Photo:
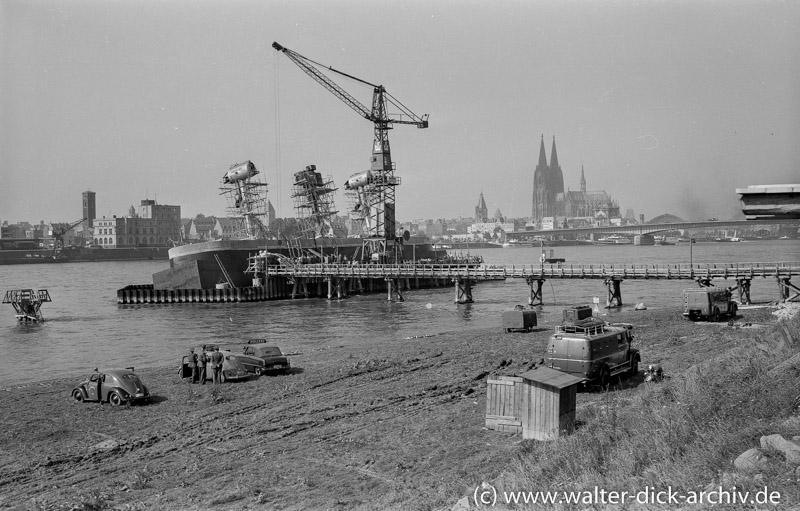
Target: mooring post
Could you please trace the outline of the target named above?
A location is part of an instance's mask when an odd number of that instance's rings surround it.
[[[393,301],[396,294],[396,301],[400,302],[404,302],[404,299],[401,293],[399,279],[386,278],[388,293],[387,301]]]
[[[615,306],[622,307],[621,286],[622,279],[613,278],[605,279],[605,284],[608,290],[607,297],[607,303],[606,308],[610,308]]]
[[[455,299],[455,303],[460,304],[473,303],[473,299],[471,291],[471,280],[467,278],[463,279],[457,277],[454,278],[456,295]]]
[[[779,276],[777,279],[779,290],[780,301],[785,302],[792,302],[797,300],[800,296],[800,288],[797,287],[790,282],[790,277]],[[792,291],[794,294],[792,295]]]
[[[528,284],[530,288],[529,305],[543,305],[543,296],[542,287],[545,280],[540,278],[527,277],[526,279]]]

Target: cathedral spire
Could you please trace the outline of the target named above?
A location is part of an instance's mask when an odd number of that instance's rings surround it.
[[[539,161],[537,167],[539,168],[546,169],[547,167],[546,155],[545,148],[543,140],[543,135],[542,133],[540,145],[540,150]]]
[[[548,190],[555,194],[564,193],[563,173],[559,164],[556,149],[555,138],[553,135],[553,140],[551,152],[551,159],[548,176]]]
[[[555,138],[553,135],[553,140],[551,152],[551,162],[550,164],[552,169],[556,169],[559,167],[557,155],[556,150]]]
[[[584,172],[584,167],[582,163],[581,173],[580,184],[580,190],[583,194],[584,193],[586,192],[586,182]]]

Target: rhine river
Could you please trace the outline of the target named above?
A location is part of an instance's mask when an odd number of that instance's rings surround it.
[[[98,367],[176,367],[186,348],[207,343],[234,343],[253,338],[268,338],[287,352],[296,354],[292,364],[302,366],[302,351],[329,347],[366,345],[376,339],[400,342],[437,333],[495,327],[500,329],[502,312],[527,302],[530,291],[523,279],[478,284],[473,289],[474,304],[455,305],[453,286],[404,292],[405,303],[387,302],[384,294],[353,296],[341,301],[306,299],[248,303],[144,305],[118,306],[115,291],[127,285],[152,283],[152,274],[169,266],[167,261],[129,261],[0,266],[1,293],[11,289],[48,289],[53,302],[41,306],[45,322],[38,324],[18,324],[12,306],[5,303],[0,310],[0,388],[56,377],[80,377]],[[689,264],[690,246],[684,243],[672,246],[599,246],[553,247],[554,256],[567,259],[564,264]],[[800,240],[772,240],[718,243],[694,243],[691,256],[694,263],[790,262],[800,260]],[[606,289],[602,280],[548,280],[543,287],[544,306],[539,309],[539,325],[548,328],[560,322],[564,306],[590,304],[595,296],[605,305]],[[695,286],[692,281],[624,281],[622,285],[623,310],[628,310],[640,301],[650,308],[671,308],[680,311],[683,288]],[[472,250],[469,254],[482,256],[486,264],[507,265],[537,265],[541,251],[537,246]],[[777,299],[777,283],[769,278],[752,281],[751,297],[755,303]],[[733,286],[735,281],[717,281],[718,286]],[[613,318],[614,311],[600,310]]]

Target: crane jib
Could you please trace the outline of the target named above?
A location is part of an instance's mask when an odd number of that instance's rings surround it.
[[[389,94],[382,85],[377,85],[354,76],[317,62],[287,48],[274,41],[272,47],[276,50],[282,52],[307,74],[313,78],[366,119],[378,123],[391,123],[412,124],[420,128],[428,128],[428,115],[418,116]],[[372,110],[361,103],[317,69],[317,67],[325,69],[359,82],[374,88],[374,96],[382,98],[384,92],[389,99],[387,101],[391,103],[401,111],[400,118],[391,118],[385,113],[381,116],[376,117]],[[404,120],[401,116],[407,116],[410,120]]]

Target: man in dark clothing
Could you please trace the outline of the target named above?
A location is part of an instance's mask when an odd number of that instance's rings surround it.
[[[197,357],[194,351],[194,348],[190,348],[187,357],[187,362],[188,366],[191,370],[191,383],[195,383],[197,378]]]
[[[206,350],[204,346],[198,357],[198,364],[200,384],[204,385],[206,380],[206,367],[208,360],[208,358],[206,354]]]
[[[211,360],[213,373],[213,378],[214,384],[221,383],[221,376],[224,357],[219,351],[219,347],[215,347],[213,352],[211,356]]]

